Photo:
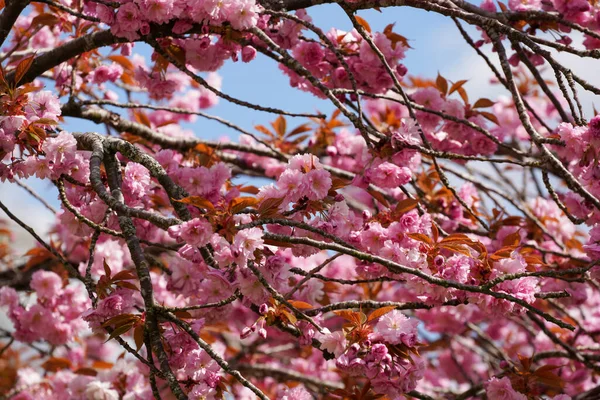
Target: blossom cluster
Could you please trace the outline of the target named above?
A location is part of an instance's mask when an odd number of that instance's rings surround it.
[[[217,26],[227,22],[235,29],[242,30],[248,29],[256,25],[260,8],[253,0],[229,0],[221,2],[198,0],[177,1],[173,0],[131,0],[129,1],[122,1],[116,10],[110,6],[100,3],[90,3],[88,11],[99,18],[102,22],[110,26],[114,34],[132,41],[139,39],[141,35],[146,35],[150,32],[151,24],[166,24],[175,20],[174,32],[183,33],[191,29],[194,23],[206,23]]]
[[[82,313],[89,307],[89,301],[81,286],[71,284],[65,287],[62,278],[54,272],[38,271],[32,275],[31,286],[37,297],[35,303],[25,306],[20,304],[18,292],[9,287],[0,288],[0,305],[8,308],[10,319],[15,326],[14,338],[27,343],[43,340],[55,346],[63,345],[74,340],[85,327],[84,321],[80,318]]]

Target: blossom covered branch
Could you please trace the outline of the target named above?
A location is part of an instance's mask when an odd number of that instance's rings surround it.
[[[48,238],[20,220],[19,211],[0,204],[8,223],[0,225],[0,305],[13,325],[0,334],[0,397],[15,399],[390,399],[584,399],[597,397],[600,282],[600,117],[584,101],[583,93],[600,94],[600,90],[558,59],[558,51],[592,64],[600,58],[600,3],[584,0],[525,0],[474,4],[459,0],[261,0],[72,0],[23,2],[6,0],[0,12],[0,179],[8,187],[19,186],[56,216]],[[413,8],[451,18],[466,46],[483,59],[503,96],[470,99],[468,70],[463,80],[419,76],[402,63],[414,51],[393,22],[378,32],[364,19],[362,9],[377,9],[385,16],[387,7]],[[236,97],[222,89],[221,68],[228,62],[254,63],[260,56],[276,64],[291,86],[328,103],[332,111],[312,113]],[[249,127],[204,111],[226,101],[244,111],[271,115],[272,124]],[[324,3],[337,3],[353,28],[349,31],[315,25],[309,14]],[[237,142],[208,140],[205,119],[239,133]],[[23,254],[11,241],[12,229],[25,229],[39,245]],[[23,181],[34,178],[50,183],[59,208]],[[76,128],[81,121],[95,123],[96,133]]]

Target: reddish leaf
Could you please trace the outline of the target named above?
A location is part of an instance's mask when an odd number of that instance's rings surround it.
[[[238,190],[242,193],[246,193],[253,194],[255,195],[259,193],[259,189],[257,187],[250,185],[246,186],[242,186],[238,187]]]
[[[366,20],[365,20],[361,17],[357,15],[356,14],[355,18],[358,24],[364,28],[367,32],[371,33],[372,31],[370,26]]]
[[[39,125],[51,125],[55,126],[59,123],[55,120],[48,118],[40,118],[33,122],[32,124]]]
[[[439,231],[436,224],[434,223],[432,223],[431,227],[432,231],[433,241],[435,243],[437,243],[439,238]]]
[[[111,369],[113,366],[113,364],[108,362],[103,362],[105,361],[97,360],[99,361],[94,361],[92,365],[94,367],[92,368],[101,369]]]
[[[262,240],[264,240],[264,244],[272,246],[280,247],[285,248],[293,248],[294,246],[294,244],[289,243],[275,240],[273,239],[268,239],[266,238]]]
[[[281,310],[281,312],[293,326],[294,325],[297,323],[297,318],[290,312],[286,310]]]
[[[144,326],[142,325],[138,325],[134,330],[134,331],[133,335],[136,346],[136,351],[139,351],[142,347],[144,343]]]
[[[530,371],[532,363],[532,359],[528,357],[523,356],[520,354],[518,354],[518,357],[520,362],[523,367],[523,371],[528,372],[526,371]]]
[[[258,131],[272,138],[275,138],[275,136],[269,129],[262,125],[256,125],[254,128]]]
[[[454,244],[441,244],[437,247],[441,248],[461,254],[466,256],[469,257],[471,256],[471,253],[464,247],[460,245]]]
[[[174,200],[181,203],[192,205],[199,208],[206,209],[211,210],[209,211],[214,211],[215,209],[214,205],[208,200],[200,196],[190,196],[179,200]]]
[[[349,310],[341,310],[337,311],[334,311],[335,314],[345,319],[355,326],[358,326],[367,322],[367,317],[364,313],[360,312],[356,312]]]
[[[378,309],[372,312],[368,317],[367,322],[370,322],[375,320],[392,311],[397,307],[393,306],[387,306]]]
[[[182,319],[193,319],[193,317],[189,312],[185,311],[177,311],[173,313],[177,318]]]
[[[267,198],[262,201],[259,206],[258,211],[261,216],[264,217],[272,216],[277,214],[278,207],[282,204],[284,198]]]
[[[118,273],[113,277],[112,276],[112,281],[127,280],[131,280],[136,279],[136,275],[131,271],[127,270],[123,270]]]
[[[139,317],[133,314],[120,314],[105,321],[101,326],[104,327],[114,326],[118,326],[131,323],[136,321],[140,318]]]
[[[31,22],[31,27],[34,28],[43,26],[47,26],[51,27],[57,24],[61,21],[60,20],[56,15],[48,13],[42,13],[33,18]]]
[[[412,239],[422,242],[427,243],[425,244],[433,245],[433,243],[432,239],[425,235],[420,233],[408,233],[407,235]]]
[[[493,106],[496,103],[486,98],[479,98],[472,107],[473,109],[478,108],[485,108]]]
[[[42,368],[43,368],[47,371],[52,372],[56,372],[63,369],[70,369],[72,364],[71,365],[71,361],[65,358],[51,357],[42,364]]]
[[[284,137],[287,129],[287,123],[285,117],[284,117],[280,115],[275,121],[271,123],[275,131],[278,135],[280,137]]]
[[[464,103],[467,105],[469,104],[469,101],[467,93],[463,87],[461,86],[462,87],[458,87],[457,90]]]
[[[294,136],[311,130],[312,129],[309,124],[304,124],[297,127],[286,135],[288,136],[286,137],[290,138]]]
[[[446,79],[438,73],[436,80],[436,86],[441,93],[445,96],[448,92],[448,83]]]
[[[451,86],[451,87],[448,93],[449,95],[453,93],[463,86],[467,81],[468,80],[461,80],[456,82]]]
[[[383,194],[373,189],[369,188],[368,187],[367,191],[372,197],[384,206],[388,208],[390,207],[390,205]]]
[[[34,56],[32,55],[20,61],[15,70],[15,85],[16,85],[20,82],[32,65],[34,60]]]
[[[298,309],[311,309],[314,307],[310,304],[302,301],[292,300],[287,301],[293,306]]]
[[[483,116],[483,117],[496,124],[497,125],[499,125],[499,122],[497,118],[494,114],[487,112],[479,112],[479,114]]]
[[[148,116],[143,112],[139,110],[134,110],[133,113],[134,119],[139,123],[148,127],[149,127],[153,126]]]
[[[134,66],[132,62],[126,57],[121,55],[110,55],[112,56],[108,56],[108,59],[117,63],[122,66],[124,70],[130,71],[134,71]]]
[[[131,289],[129,290],[139,291],[139,288],[135,285],[133,283],[121,281],[116,283],[116,286],[122,288]]]
[[[133,323],[129,324],[126,324],[118,327],[113,330],[106,341],[107,342],[112,339],[122,335],[129,331],[133,326]]]
[[[343,188],[349,185],[349,183],[347,180],[337,177],[332,177],[332,183],[331,190],[335,190]]]
[[[415,199],[406,199],[401,201],[396,205],[394,213],[398,214],[403,214],[417,207],[418,203],[419,202]]]
[[[111,270],[108,264],[107,265],[106,259],[103,260],[103,264],[105,275],[106,277],[110,279],[111,277]]]
[[[231,210],[232,213],[235,214],[244,209],[248,207],[252,207],[256,206],[257,202],[258,202],[256,198],[249,197],[245,197],[243,198],[237,198],[233,200],[230,204]]]
[[[98,373],[95,369],[91,368],[80,368],[76,370],[75,369],[74,373],[79,375],[90,376],[97,376]]]

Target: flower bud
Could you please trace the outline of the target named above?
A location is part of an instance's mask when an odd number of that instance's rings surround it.
[[[268,311],[269,308],[267,304],[265,303],[264,303],[260,305],[259,309],[259,313],[262,315],[266,315]]]

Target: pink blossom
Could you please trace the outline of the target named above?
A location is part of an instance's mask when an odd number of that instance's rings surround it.
[[[143,19],[138,6],[134,3],[127,3],[120,6],[117,11],[116,18],[116,23],[111,26],[111,31],[117,36],[126,38],[130,41],[136,40],[139,36],[137,32],[142,28]]]
[[[128,195],[137,200],[142,198],[146,193],[149,188],[150,182],[150,174],[148,170],[140,164],[129,162],[125,168],[124,184]]]
[[[86,386],[85,393],[86,399],[91,400],[118,400],[119,396],[118,392],[114,389],[112,389],[110,382],[104,382],[95,380],[91,382]]]
[[[173,238],[183,241],[193,246],[202,247],[206,245],[210,240],[213,232],[212,230],[212,226],[205,218],[195,218],[186,222],[185,222],[180,225],[169,228],[169,235]]]
[[[590,3],[586,0],[552,0],[553,5],[557,11],[568,16],[572,16],[575,14],[586,12],[590,9]]]
[[[57,97],[51,91],[40,91],[29,95],[29,105],[25,108],[27,117],[30,121],[34,121],[40,119],[56,120],[61,114],[60,104]]]
[[[8,307],[12,309],[18,306],[19,299],[16,290],[11,287],[5,286],[0,289],[0,306]]]
[[[316,334],[316,338],[321,342],[321,349],[333,354],[338,358],[345,350],[347,343],[346,339],[343,332],[339,331],[331,332],[327,329],[325,332]]]
[[[113,63],[110,65],[102,65],[94,70],[90,75],[90,79],[97,84],[101,84],[107,81],[115,82],[118,78],[119,79],[123,72],[123,68],[117,63]]]
[[[77,150],[77,143],[74,137],[66,131],[63,131],[54,138],[50,138],[45,141],[42,147],[45,153],[51,169],[54,168],[64,167],[68,161],[73,159]]]
[[[187,63],[201,72],[208,72],[215,71],[221,67],[229,56],[229,52],[218,43],[211,43],[209,37],[205,37],[200,40],[188,40],[185,42],[186,58]]]
[[[386,342],[393,344],[397,344],[402,343],[410,347],[414,346],[417,341],[417,330],[418,322],[417,320],[408,318],[398,310],[393,310],[386,314],[379,319],[376,325],[376,329]]]
[[[255,59],[257,52],[257,51],[254,47],[250,46],[244,46],[241,53],[242,55],[242,61],[246,63],[251,61]]]
[[[262,229],[254,227],[256,228],[245,229],[240,231],[235,235],[232,247],[232,251],[238,260],[253,260],[255,259],[254,250],[262,248],[264,242],[262,238]],[[242,263],[245,264],[245,261]]]
[[[373,166],[367,171],[366,175],[371,182],[378,186],[385,188],[394,188],[405,184],[409,182],[412,175],[412,172],[408,168],[395,165],[389,162],[378,159],[375,161]]]
[[[53,272],[45,271],[36,271],[32,276],[31,282],[30,284],[31,288],[35,290],[38,297],[45,299],[51,299],[55,297],[59,292],[62,288],[63,285],[62,278]]]
[[[294,47],[293,54],[296,59],[305,66],[310,67],[318,65],[324,59],[325,53],[320,43],[313,42],[303,42]]]
[[[500,379],[493,377],[486,383],[486,393],[489,399],[506,400],[527,400],[527,396],[521,393],[517,392],[513,389],[509,377],[504,377]]]
[[[589,133],[591,137],[596,139],[600,139],[600,115],[597,115],[591,119],[588,125],[589,127]]]
[[[258,21],[258,13],[260,9],[255,3],[254,0],[235,0],[230,3],[225,12],[226,18],[231,24],[234,29],[243,30],[249,29],[255,26]]]
[[[302,386],[296,386],[295,388],[286,390],[282,396],[283,397],[278,397],[278,400],[312,400],[313,396]]]
[[[332,185],[332,181],[329,172],[325,170],[315,170],[310,171],[302,177],[304,191],[303,191],[310,200],[320,200],[327,196],[327,194]]]
[[[175,0],[136,0],[136,2],[139,6],[144,16],[149,20],[153,22],[160,23],[164,23],[169,21],[172,16],[174,5]]]
[[[541,0],[509,0],[508,3],[509,7],[513,10],[518,11],[523,11],[539,9],[541,5]]]

